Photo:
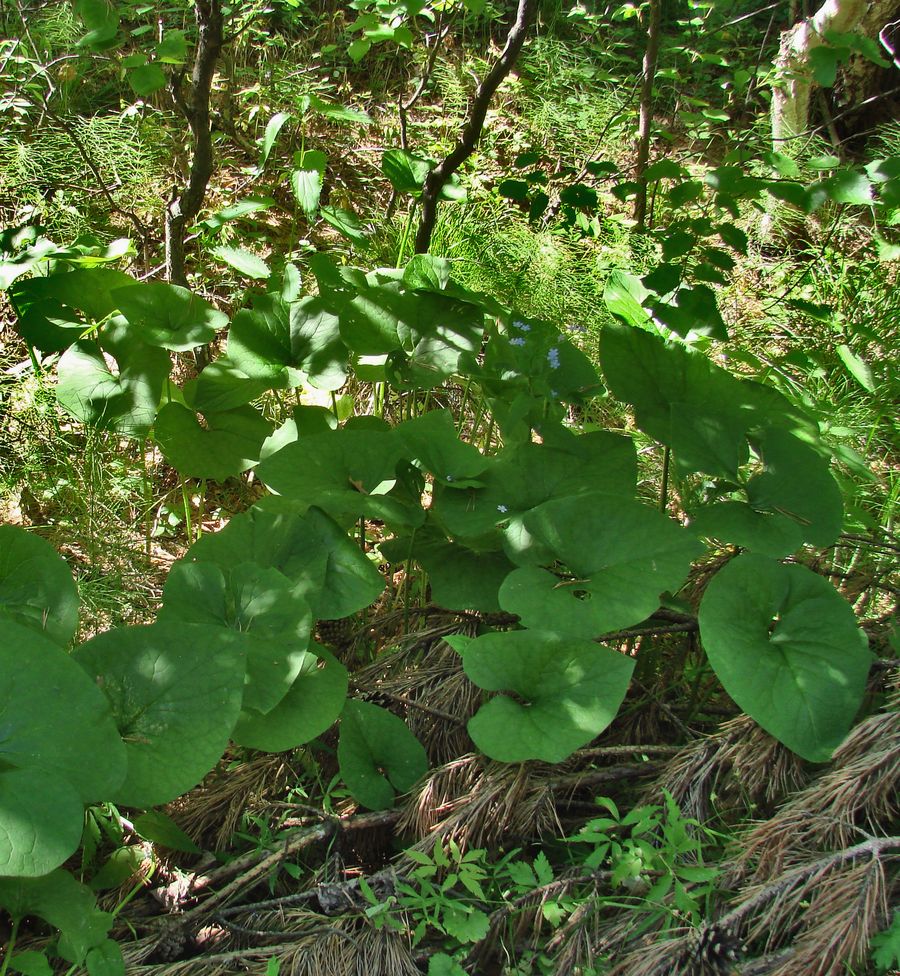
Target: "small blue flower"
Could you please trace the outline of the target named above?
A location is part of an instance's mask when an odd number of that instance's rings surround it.
[[[512,322],[512,327],[518,330],[526,333],[531,330],[531,326],[521,320],[516,320]]]
[[[452,475],[451,474],[447,474],[444,479],[448,482],[452,482],[454,479]]]
[[[556,390],[551,390],[550,393],[551,398],[556,399],[559,397],[559,392]]]
[[[525,339],[520,337],[509,339],[510,345],[520,347],[525,345]]]
[[[559,351],[557,347],[551,347],[548,352],[547,358],[550,365],[554,369],[559,367]]]
[[[497,505],[497,507],[498,512],[503,513],[504,513],[508,512],[508,508],[506,505],[501,504]]]

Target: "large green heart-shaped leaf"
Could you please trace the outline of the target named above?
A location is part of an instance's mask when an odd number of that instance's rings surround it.
[[[102,633],[79,647],[73,656],[105,693],[127,751],[128,769],[124,783],[106,797],[116,803],[144,808],[168,802],[195,786],[221,757],[241,709],[246,663],[241,648],[224,629],[177,622],[119,629]]]
[[[78,621],[78,593],[70,570],[65,562],[51,545],[37,535],[15,526],[0,526],[0,618],[5,617],[43,633],[57,643],[64,646],[74,637]]]
[[[488,467],[477,475],[484,487],[454,487],[454,480],[436,479],[432,512],[450,535],[470,538],[482,536],[492,531],[498,523],[509,521],[512,526],[528,511],[550,499],[597,490],[631,496],[635,491],[637,464],[634,444],[631,438],[605,431],[598,431],[576,436],[566,431],[547,428],[543,444],[527,443],[505,450],[495,459],[488,459]],[[520,544],[511,540],[513,550]]]
[[[840,597],[828,581],[800,565],[784,565],[757,554],[744,554],[733,560],[713,578],[706,591],[699,611],[700,632],[705,651],[722,684],[736,703],[773,736],[802,757],[815,762],[825,762],[846,735],[861,704],[871,660],[865,635],[858,627],[850,605]]]
[[[229,334],[228,347],[229,359],[242,371],[253,378],[271,378],[285,374],[288,386],[300,385],[304,373],[312,385],[324,390],[336,390],[345,383],[348,371],[348,350],[341,338],[338,318],[320,297],[311,297],[289,303],[274,295],[256,296],[252,309],[244,309],[236,315]]]
[[[704,549],[682,526],[636,500],[594,493],[549,501],[523,517],[524,529],[575,575],[572,579],[560,579],[557,575],[535,567],[524,567],[511,572],[499,590],[501,608],[518,615],[524,625],[589,639],[636,623],[651,615],[659,606],[661,592],[677,590],[684,582],[693,559]]]
[[[82,423],[102,429],[113,430],[138,438],[145,437],[155,418],[164,385],[172,365],[165,350],[146,345],[135,336],[120,316],[103,328],[98,341],[83,341],[71,346],[62,356],[58,365],[57,399],[61,406]]]
[[[533,758],[556,764],[597,736],[612,722],[625,696],[634,666],[634,660],[600,645],[551,632],[535,631],[488,633],[467,644],[462,656],[465,673],[476,685],[488,691],[513,691],[524,703],[502,694],[491,699],[469,720],[468,731],[476,745],[489,756],[502,762],[522,762]]]
[[[293,583],[310,604],[315,617],[322,619],[340,619],[369,605],[383,591],[385,584],[377,569],[334,521],[318,508],[311,508],[301,515],[293,511],[267,512],[255,507],[235,517],[218,533],[205,535],[189,549],[186,559],[215,563],[226,571],[236,564],[247,561],[278,569]]]
[[[33,630],[0,618],[0,801],[0,875],[26,876],[44,874],[60,864],[77,848],[83,825],[83,803],[107,799],[120,786],[126,771],[125,754],[106,699],[63,650]]]
[[[46,353],[63,351],[84,334],[92,322],[100,322],[116,310],[117,304],[112,297],[112,291],[135,285],[135,280],[126,274],[112,269],[77,269],[44,277],[35,277],[17,282],[10,291],[10,296],[20,316],[18,330],[29,343]]]
[[[461,371],[461,359],[469,360],[479,352],[484,336],[484,311],[478,305],[459,300],[450,294],[424,292],[408,293],[410,300],[404,316],[398,323],[397,329],[402,351],[393,352],[395,369],[404,386],[416,385],[424,389],[436,385],[444,379]]]
[[[414,154],[402,149],[389,149],[384,152],[382,158],[382,172],[390,182],[394,190],[400,193],[409,193],[417,196],[421,191],[429,172],[434,164],[432,160]]]
[[[787,431],[777,428],[765,430],[760,441],[765,470],[751,479],[746,487],[750,504],[758,511],[780,514],[798,524],[803,541],[821,548],[830,545],[837,539],[842,527],[843,509],[840,489],[829,469],[828,462],[812,448]]]
[[[794,520],[778,513],[766,513],[757,511],[747,503],[735,501],[726,501],[698,508],[693,515],[690,527],[693,532],[702,537],[729,542],[751,551],[776,558],[784,557],[794,552],[801,546],[803,539],[802,527]]]
[[[218,330],[224,328],[228,321],[227,315],[218,311],[207,301],[183,287],[161,282],[147,283],[132,283],[130,287],[115,290],[110,294],[122,313],[147,344],[175,351],[186,351],[211,341]]]
[[[417,524],[425,517],[421,507],[406,506],[389,494],[396,481],[396,466],[403,454],[403,447],[392,431],[341,428],[325,433],[304,436],[264,459],[256,469],[257,477],[271,489],[301,506],[319,506],[337,518],[366,516],[401,524]]]
[[[739,468],[749,456],[746,438],[748,423],[744,410],[741,383],[726,371],[716,366],[704,355],[676,343],[667,343],[645,331],[616,323],[605,326],[601,337],[600,360],[609,387],[618,398],[633,405],[638,427],[673,449],[679,464],[687,470],[699,470],[737,480]]]
[[[17,923],[27,916],[39,917],[61,932],[58,947],[60,956],[76,964],[83,962],[89,951],[106,943],[106,937],[115,917],[98,909],[93,892],[65,870],[57,869],[44,876],[18,880],[0,878],[0,904]],[[105,973],[125,973],[122,965],[116,970],[101,970]],[[89,971],[93,976],[94,970],[89,966]],[[29,972],[23,968],[14,971]]]
[[[457,435],[454,418],[450,410],[433,410],[400,424],[394,429],[396,438],[402,446],[408,459],[416,462],[424,469],[440,480],[462,487],[480,484],[477,477],[488,467],[489,461],[474,445],[460,440]]]
[[[311,740],[325,732],[337,719],[343,708],[347,693],[348,679],[346,668],[319,644],[311,643],[309,652],[304,654],[299,672],[291,687],[276,707],[264,715],[244,707],[232,736],[235,742],[246,747],[273,752],[286,751]]]
[[[339,315],[339,321],[341,338],[351,350],[362,355],[378,355],[388,353],[398,348],[400,344],[398,328],[405,319],[414,319],[416,315],[416,296],[411,293],[401,293],[397,282],[386,285],[367,286],[341,308]]]
[[[161,622],[175,620],[215,627],[227,628],[235,637],[246,657],[247,673],[242,707],[266,714],[281,701],[300,672],[309,642],[313,620],[309,604],[297,588],[278,570],[247,562],[238,564],[226,571],[212,563],[193,563],[181,561],[172,566],[163,591],[163,605],[158,616]]]
[[[252,378],[226,356],[222,356],[205,367],[196,379],[187,381],[183,388],[184,401],[189,407],[202,414],[223,412],[245,405],[258,398],[267,390],[287,387],[287,377],[277,373]]]
[[[475,610],[487,613],[501,610],[497,593],[503,581],[515,567],[503,552],[498,550],[499,540],[495,534],[480,547],[475,542],[470,545],[457,541],[449,541],[428,525],[411,536],[398,537],[381,544],[382,555],[394,564],[413,559],[427,572],[432,602],[447,609],[462,610]]]
[[[237,407],[231,410],[204,414],[205,426],[201,425],[197,413],[172,400],[160,409],[155,422],[155,439],[168,462],[184,477],[223,481],[253,467],[257,463],[263,441],[272,433],[273,427],[257,410],[249,406]]]
[[[354,798],[363,805],[375,810],[393,807],[395,792],[406,793],[429,768],[425,750],[403,721],[389,711],[370,703],[351,699],[346,702],[341,717],[338,757],[341,775]]]

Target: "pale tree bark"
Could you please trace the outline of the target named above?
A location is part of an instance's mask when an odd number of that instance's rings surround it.
[[[801,136],[807,131],[810,101],[814,86],[809,64],[809,53],[825,41],[824,34],[829,31],[848,32],[860,24],[868,8],[867,0],[826,0],[814,14],[782,33],[779,54],[776,60],[776,81],[774,87],[771,113],[773,142],[776,150],[782,148],[785,142]]]

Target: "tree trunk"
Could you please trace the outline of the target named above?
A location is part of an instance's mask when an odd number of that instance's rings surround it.
[[[182,99],[178,90],[174,91],[175,100],[187,121],[192,135],[193,151],[187,186],[175,191],[167,206],[165,231],[166,273],[169,282],[184,286],[188,285],[185,267],[185,238],[187,228],[198,215],[214,168],[213,146],[210,125],[210,92],[216,64],[224,42],[221,0],[195,0],[195,11],[199,32],[188,99]]]
[[[643,62],[643,67],[639,114],[639,132],[635,172],[635,179],[638,184],[638,190],[635,200],[635,222],[637,230],[644,231],[646,222],[647,192],[647,183],[644,174],[648,164],[653,113],[653,92],[660,42],[661,0],[650,0],[647,39]]]
[[[467,119],[456,145],[449,155],[430,172],[426,180],[421,199],[422,214],[415,242],[415,253],[424,253],[428,251],[437,217],[438,201],[443,187],[460,166],[473,152],[481,136],[490,101],[500,84],[512,68],[522,48],[528,28],[538,6],[538,0],[519,0],[515,18],[500,56],[477,90]]]
[[[784,143],[803,135],[808,127],[809,106],[814,85],[809,64],[809,53],[824,42],[824,35],[826,31],[849,32],[859,24],[867,12],[867,0],[826,0],[816,13],[782,33],[779,53],[775,63],[777,80],[774,87],[771,114],[773,143],[776,150],[784,149]]]

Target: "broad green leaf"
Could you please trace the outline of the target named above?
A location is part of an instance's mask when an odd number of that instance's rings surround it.
[[[737,480],[739,467],[747,460],[748,452],[745,434],[749,425],[745,392],[740,381],[712,363],[702,354],[675,343],[668,343],[642,330],[616,324],[605,326],[601,338],[600,359],[609,387],[618,398],[633,405],[638,427],[672,448],[679,464],[686,471],[699,470]]]
[[[433,165],[433,161],[401,149],[391,149],[384,152],[382,159],[382,172],[389,181],[396,192],[418,195],[424,186],[425,181]]]
[[[803,542],[803,533],[799,523],[784,515],[757,511],[745,502],[727,501],[699,508],[693,516],[690,528],[699,536],[731,543],[751,551],[776,558],[781,558],[797,551]]]
[[[46,955],[36,950],[27,950],[23,952],[14,953],[10,960],[10,971],[14,973],[20,973],[24,976],[53,976],[53,970]],[[2,893],[0,893],[0,900],[2,900]]]
[[[388,494],[396,481],[396,466],[403,453],[402,446],[392,431],[338,429],[324,433],[305,436],[262,461],[255,472],[260,480],[274,491],[305,507],[317,505],[337,518],[366,516],[412,525],[423,517],[421,509],[412,510]]]
[[[165,73],[158,63],[152,63],[128,69],[126,73],[127,80],[135,94],[143,98],[166,87],[167,82]]]
[[[258,462],[261,445],[273,430],[271,425],[254,407],[244,406],[221,412],[208,412],[203,415],[205,425],[200,423],[197,413],[172,400],[161,408],[157,416],[154,431],[155,439],[167,461],[183,476],[222,482],[252,467]]]
[[[341,234],[363,251],[369,244],[369,236],[362,230],[362,225],[357,215],[348,209],[325,205],[320,208],[320,214],[323,219]]]
[[[323,152],[316,150],[307,150],[298,154],[296,167],[292,170],[290,180],[292,189],[298,203],[308,218],[312,217],[318,208],[327,162],[327,157]]]
[[[841,170],[826,180],[822,184],[830,198],[836,202],[843,204],[867,206],[873,203],[871,183],[865,175],[849,170]]]
[[[76,46],[101,50],[111,45],[115,40],[118,31],[119,19],[117,5],[113,5],[104,0],[74,0],[73,5],[75,12],[82,20],[88,33],[80,38]]]
[[[214,563],[227,571],[234,564],[249,561],[279,570],[294,584],[303,584],[300,589],[318,619],[339,619],[366,607],[375,600],[384,589],[384,581],[377,569],[338,525],[318,508],[311,508],[302,515],[290,511],[266,512],[256,507],[236,516],[218,533],[205,535],[189,549],[185,558]]]
[[[279,383],[278,377],[283,377],[287,385],[300,385],[304,373],[311,384],[320,389],[337,390],[344,384],[349,371],[348,351],[341,338],[338,319],[320,297],[309,297],[290,304],[273,295],[256,296],[252,309],[244,309],[235,316],[228,339],[228,356],[238,369],[253,377]]]
[[[424,749],[403,721],[390,712],[371,703],[351,699],[346,702],[341,717],[338,757],[341,775],[354,798],[363,805],[375,810],[393,807],[395,792],[406,793],[428,769],[428,760]]]
[[[77,270],[15,282],[10,291],[10,297],[19,315],[18,331],[28,342],[44,352],[62,352],[90,329],[91,323],[100,322],[116,310],[118,304],[112,297],[112,292],[120,288],[133,286],[136,280],[121,272],[104,268]]]
[[[663,591],[675,591],[684,583],[692,561],[703,549],[680,525],[638,501],[614,495],[593,493],[549,501],[526,514],[522,520],[525,530],[571,571],[572,578],[563,578],[537,567],[524,567],[513,571],[500,588],[501,608],[518,615],[526,626],[589,639],[642,621],[658,609]]]
[[[357,123],[367,125],[372,123],[372,118],[364,111],[323,99],[311,93],[308,97],[311,109],[332,121]]]
[[[784,565],[757,554],[743,554],[732,561],[711,580],[698,611],[701,636],[709,660],[727,692],[746,713],[791,750],[813,762],[826,762],[850,729],[863,698],[871,657],[864,633],[858,629],[852,609],[826,580],[801,565]]]
[[[305,660],[313,623],[311,609],[303,594],[278,570],[243,561],[226,571],[212,563],[180,561],[172,567],[163,590],[163,605],[157,617],[162,622],[180,621],[229,630],[246,660],[246,679],[242,708],[265,714],[278,704],[292,686]]]
[[[498,594],[501,583],[515,567],[504,553],[498,549],[499,539],[494,535],[480,549],[476,543],[468,544],[457,541],[448,541],[435,531],[426,528],[417,531],[414,536],[401,536],[381,544],[381,554],[393,564],[413,559],[427,572],[432,602],[448,609],[493,612],[500,610]]]
[[[100,944],[89,949],[86,956],[85,965],[89,976],[126,976],[126,971],[124,958],[120,944],[112,939],[106,939]]]
[[[445,482],[463,486],[478,485],[477,477],[488,467],[489,461],[474,445],[460,440],[456,433],[454,417],[448,409],[430,411],[394,427],[394,435],[405,451],[405,457],[419,464],[422,469],[431,473]]]
[[[766,470],[750,479],[747,488],[747,496],[752,507],[761,512],[778,513],[796,522],[800,527],[803,540],[813,545],[824,547],[832,544],[841,532],[843,509],[840,489],[829,469],[828,463],[815,450],[792,434],[777,427],[764,432],[760,447]]]
[[[200,849],[182,829],[166,814],[159,810],[150,810],[135,819],[133,824],[135,832],[142,838],[176,851],[197,854],[201,853]]]
[[[715,293],[707,286],[701,284],[691,287],[681,287],[675,297],[675,303],[657,302],[653,304],[653,313],[665,326],[683,337],[691,333],[723,341],[728,339],[727,329],[719,311]]]
[[[448,259],[428,254],[415,254],[404,267],[403,276],[404,285],[412,289],[421,289],[438,292],[444,291],[450,283],[450,263]]]
[[[277,112],[272,117],[267,124],[265,129],[261,147],[259,166],[260,171],[264,168],[274,146],[278,136],[283,126],[291,117],[289,113],[283,112]]]
[[[119,740],[108,705],[100,691],[62,649],[33,630],[0,618],[0,672],[3,676],[0,705],[0,875],[23,876],[44,874],[62,863],[77,847],[82,832],[84,803],[107,799],[120,785],[125,775],[125,752]]]
[[[875,393],[875,385],[870,367],[845,343],[841,343],[836,348],[837,353],[848,372],[861,387],[871,393]]]
[[[240,712],[246,666],[245,657],[235,641],[223,629],[180,623],[122,628],[102,633],[77,648],[73,656],[107,696],[126,750],[129,768],[123,784],[107,796],[116,803],[143,808],[165,804],[195,786],[221,757]]]
[[[164,350],[147,345],[137,337],[120,317],[103,328],[99,341],[82,341],[72,346],[63,354],[58,364],[57,399],[61,407],[82,423],[105,430],[113,430],[138,438],[145,438],[155,419],[163,388],[171,367],[169,356]],[[116,372],[108,364],[107,357],[114,359]]]
[[[613,271],[607,280],[603,295],[605,304],[612,314],[622,319],[627,325],[657,331],[649,312],[644,306],[644,301],[650,297],[650,293],[636,276],[621,271]]]
[[[233,740],[246,747],[272,752],[288,751],[323,734],[336,721],[344,706],[348,684],[348,675],[345,667],[320,645],[313,643],[304,655],[299,672],[291,687],[275,708],[264,715],[244,707],[233,733]]]
[[[115,290],[111,294],[119,309],[131,325],[136,328],[141,339],[148,344],[175,351],[187,351],[212,340],[218,330],[227,325],[228,317],[214,308],[209,302],[185,288],[161,282],[134,283],[129,287]]]
[[[625,696],[634,666],[634,660],[600,645],[550,632],[530,631],[485,634],[471,642],[462,654],[465,673],[477,686],[489,691],[508,691],[518,696],[498,695],[482,706],[468,724],[468,731],[479,748],[489,756],[502,762],[522,762],[533,758],[556,764],[563,761],[574,751],[589,742],[612,722]]]
[[[829,88],[833,86],[836,80],[838,68],[841,62],[845,60],[849,53],[847,49],[836,48],[824,45],[820,45],[811,49],[807,55],[813,75],[818,85],[824,88]]]
[[[271,273],[269,266],[262,258],[242,248],[222,247],[216,247],[210,252],[213,256],[227,264],[245,276],[254,279],[267,279]]]
[[[183,392],[185,403],[199,414],[216,413],[240,407],[258,398],[267,390],[282,388],[287,385],[287,376],[276,371],[256,377],[249,376],[226,356],[220,356],[204,368],[196,379],[187,381],[184,385]]]
[[[390,361],[395,374],[392,381],[397,387],[426,389],[437,385],[451,375],[467,372],[462,362],[469,357],[474,358],[480,351],[484,336],[484,312],[482,308],[467,301],[461,301],[445,292],[438,293],[422,291],[406,294],[406,306],[401,309],[396,331],[404,352],[392,352]]]
[[[185,31],[177,29],[166,30],[156,49],[157,59],[161,62],[171,64],[182,64],[186,60],[187,50],[187,43]]]
[[[555,432],[548,426],[543,444],[529,442],[506,450],[488,462],[488,466],[476,477],[485,487],[469,487],[464,479],[460,488],[445,477],[436,480],[431,512],[451,536],[476,538],[491,533],[500,522],[516,526],[516,539],[520,538],[517,525],[526,512],[551,499],[597,491],[633,496],[636,487],[637,463],[634,444],[631,438],[605,431],[597,431],[577,436],[561,428]],[[516,551],[520,546],[510,541]]]
[[[9,619],[43,633],[56,643],[65,647],[74,637],[78,621],[78,593],[69,567],[56,550],[46,541],[36,534],[12,525],[0,525],[0,618]]]
[[[218,211],[210,216],[199,222],[194,230],[201,228],[216,233],[228,222],[269,209],[276,205],[273,197],[250,196],[230,206]]]
[[[20,921],[28,916],[38,916],[60,932],[58,951],[62,958],[79,965],[91,950],[107,943],[107,934],[113,922],[113,915],[99,910],[92,892],[65,870],[57,869],[41,877],[14,880],[0,878],[0,906],[4,907],[15,921]]]

